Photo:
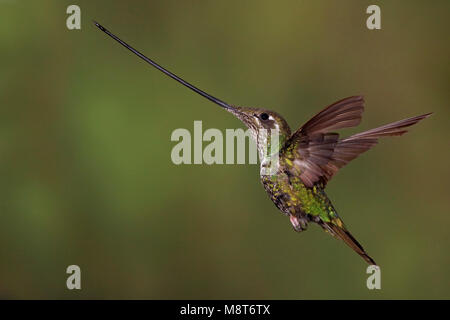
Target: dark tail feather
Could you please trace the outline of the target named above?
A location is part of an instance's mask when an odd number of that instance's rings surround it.
[[[351,248],[362,257],[365,261],[371,265],[377,265],[375,261],[367,254],[363,248],[359,243],[350,233],[350,232],[332,223],[326,223],[327,229],[329,228],[333,232],[336,237],[341,239]]]
[[[338,169],[342,167],[362,153],[368,150],[375,145],[380,137],[389,136],[399,136],[407,132],[405,128],[409,127],[430,116],[432,113],[422,115],[405,119],[353,135],[349,137],[338,141],[333,154],[333,161],[329,162],[332,166],[327,168],[329,172],[328,180]],[[341,239],[367,262],[372,265],[376,265],[375,261],[369,256],[358,242],[345,228],[341,220],[338,218],[333,222],[318,222],[322,227],[336,237]]]

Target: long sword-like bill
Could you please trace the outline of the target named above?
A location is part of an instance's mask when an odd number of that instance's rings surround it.
[[[168,76],[182,84],[197,93],[209,100],[228,110],[234,109],[230,105],[223,101],[210,95],[184,80],[174,74],[161,66],[135,49],[119,38],[97,22],[93,21],[96,26],[102,31],[112,38],[118,42],[123,46],[151,65],[159,70]]]

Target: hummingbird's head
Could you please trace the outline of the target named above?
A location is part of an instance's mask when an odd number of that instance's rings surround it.
[[[226,110],[233,114],[244,123],[251,132],[253,138],[257,144],[258,149],[261,153],[265,149],[265,154],[269,153],[277,151],[282,147],[291,134],[290,128],[284,118],[277,113],[266,109],[234,106],[231,106]],[[278,144],[273,144],[271,139],[276,133],[278,141]],[[272,145],[272,149],[268,149],[266,148]]]

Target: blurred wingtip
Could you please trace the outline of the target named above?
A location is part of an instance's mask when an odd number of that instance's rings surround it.
[[[414,117],[411,119],[415,121],[413,122],[416,123],[426,118],[430,117],[433,113],[434,112],[429,112],[431,113],[428,113]]]

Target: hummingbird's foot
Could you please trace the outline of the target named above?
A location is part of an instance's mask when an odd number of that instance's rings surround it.
[[[304,218],[299,218],[293,215],[290,215],[290,220],[293,227],[295,231],[300,232],[306,230],[308,225],[307,220]]]

